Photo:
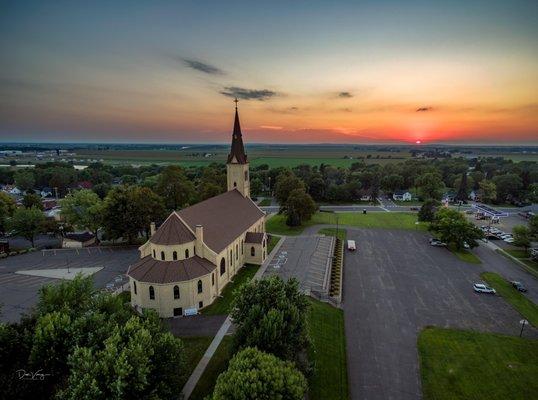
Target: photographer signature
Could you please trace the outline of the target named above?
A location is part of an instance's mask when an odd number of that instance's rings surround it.
[[[19,380],[33,380],[31,381],[40,380],[44,380],[46,376],[50,376],[52,374],[49,374],[43,373],[41,369],[34,372],[28,372],[23,369],[16,370]]]

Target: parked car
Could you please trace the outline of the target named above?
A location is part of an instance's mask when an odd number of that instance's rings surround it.
[[[355,251],[356,249],[356,244],[354,240],[348,240],[347,243],[347,247],[349,251]]]
[[[436,238],[430,238],[429,240],[429,244],[433,246],[442,247],[446,247],[447,245],[447,244]]]
[[[415,206],[413,206],[409,208],[411,209],[409,210],[414,211],[419,211],[419,207]]]
[[[470,249],[470,245],[466,242],[465,243],[464,241],[463,246],[465,249]]]
[[[495,294],[496,294],[496,291],[492,288],[484,284],[479,283],[475,283],[473,286],[474,291],[478,293]]]
[[[509,243],[513,243],[516,241],[511,237],[509,237],[502,240],[506,241],[505,242]]]
[[[527,290],[521,282],[516,281],[512,281],[510,282],[515,289],[521,292],[527,292]]]

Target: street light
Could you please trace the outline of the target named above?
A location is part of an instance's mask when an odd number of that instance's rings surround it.
[[[526,325],[530,322],[527,321],[529,320],[524,319],[520,320],[521,328],[520,332],[519,337],[522,337],[522,335],[525,325]]]

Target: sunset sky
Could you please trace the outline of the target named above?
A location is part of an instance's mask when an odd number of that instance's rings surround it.
[[[229,1],[83,1],[1,1],[0,6],[0,141],[139,142],[223,142],[229,140],[233,119],[233,97],[238,96],[242,126],[248,142],[367,143],[399,142],[448,143],[538,143],[538,0],[363,1],[313,1],[287,1],[241,2]]]

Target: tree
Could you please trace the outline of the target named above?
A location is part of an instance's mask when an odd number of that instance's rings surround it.
[[[199,196],[201,200],[204,200],[213,197],[222,193],[223,191],[220,185],[210,182],[204,181],[206,182],[201,182],[198,188]]]
[[[259,195],[261,194],[263,189],[263,185],[261,180],[257,178],[253,178],[250,183],[250,187],[251,193],[255,195]]]
[[[439,207],[440,203],[438,200],[431,199],[427,199],[423,204],[420,209],[418,213],[418,220],[421,221],[425,221],[429,222],[433,221],[436,212],[438,207]]]
[[[425,200],[429,199],[440,200],[445,187],[441,177],[436,173],[429,172],[423,174],[418,177],[415,183],[418,188],[420,196]]]
[[[47,169],[47,175],[50,176],[49,181],[49,186],[52,188],[58,188],[58,192],[61,194],[65,194],[68,187],[76,181],[77,174],[73,167],[61,166],[56,166]]]
[[[33,188],[35,184],[35,179],[34,175],[31,171],[27,170],[19,170],[21,171],[17,171],[14,175],[14,180],[17,187],[22,190],[25,191],[29,190]]]
[[[0,232],[4,233],[7,229],[7,224],[9,219],[13,214],[16,208],[16,203],[13,198],[6,193],[0,191]]]
[[[112,189],[104,200],[103,209],[103,225],[109,237],[113,239],[126,238],[130,243],[142,233],[147,233],[149,227],[151,222],[160,222],[165,216],[165,209],[163,199],[148,188],[135,186],[122,186]]]
[[[458,250],[464,247],[465,242],[472,248],[477,246],[476,240],[483,237],[483,233],[480,229],[470,222],[466,220],[465,216],[461,213],[455,210],[444,207],[437,211],[429,229],[437,234],[440,240],[452,245]]]
[[[36,208],[27,209],[23,208],[19,208],[14,212],[9,224],[11,229],[15,231],[15,234],[21,236],[30,241],[31,241],[32,247],[34,247],[35,236],[40,233],[45,219],[45,217],[42,211]]]
[[[236,354],[231,360],[227,370],[219,375],[212,397],[213,400],[274,399],[299,400],[304,398],[307,386],[306,378],[294,366],[291,362],[282,360],[270,354],[249,347]]]
[[[521,178],[516,174],[510,173],[508,174],[500,175],[493,178],[497,191],[497,202],[501,203],[506,201],[510,198],[519,198],[519,191],[522,189],[523,185]]]
[[[317,206],[311,196],[302,189],[295,189],[289,195],[284,207],[284,212],[287,217],[286,224],[289,226],[299,226],[305,221],[309,220],[314,214],[316,212]]]
[[[42,210],[44,209],[41,198],[38,194],[27,192],[24,196],[22,201],[22,205],[27,209],[35,207],[36,208]]]
[[[535,237],[538,236],[538,215],[533,215],[535,216],[531,216],[528,223],[528,226],[532,235]]]
[[[513,233],[514,245],[526,248],[530,247],[531,241],[532,236],[531,231],[527,226],[522,225],[518,225],[513,227],[512,231]]]
[[[299,289],[299,284],[297,280],[291,279],[285,282],[279,277],[273,276],[259,280],[253,280],[238,289],[236,297],[233,302],[231,317],[237,327],[234,337],[234,347],[238,349],[249,347],[256,347],[261,350],[275,355],[283,359],[296,360],[299,355],[306,347],[308,343],[307,324],[306,319],[308,304],[306,297]]]
[[[390,193],[392,193],[399,189],[402,189],[404,183],[404,179],[401,175],[397,174],[392,174],[382,178],[381,183],[381,188],[386,191]]]
[[[456,200],[461,201],[466,201],[468,196],[467,176],[467,172],[463,172],[458,187],[459,185],[458,191],[456,195]]]
[[[291,192],[297,189],[301,189],[304,191],[305,187],[304,182],[291,173],[286,174],[282,174],[277,177],[277,181],[275,187],[275,197],[280,205],[285,205],[289,196]]]
[[[108,193],[110,191],[111,187],[109,184],[105,183],[100,183],[95,185],[94,185],[92,189],[99,197],[100,199],[104,199]]]
[[[489,180],[482,180],[479,184],[480,189],[479,190],[480,197],[484,203],[489,203],[496,199],[497,195],[496,189],[496,185],[493,181]]]
[[[164,200],[166,207],[171,210],[176,210],[189,205],[195,196],[195,189],[194,185],[185,175],[180,167],[171,165],[166,167],[157,178],[156,193],[160,195]]]
[[[94,233],[96,237],[99,229],[103,223],[102,217],[103,215],[103,202],[96,193],[91,190],[83,189],[71,193],[63,199],[61,201],[62,216],[65,218],[66,222],[80,229],[87,229]]]

